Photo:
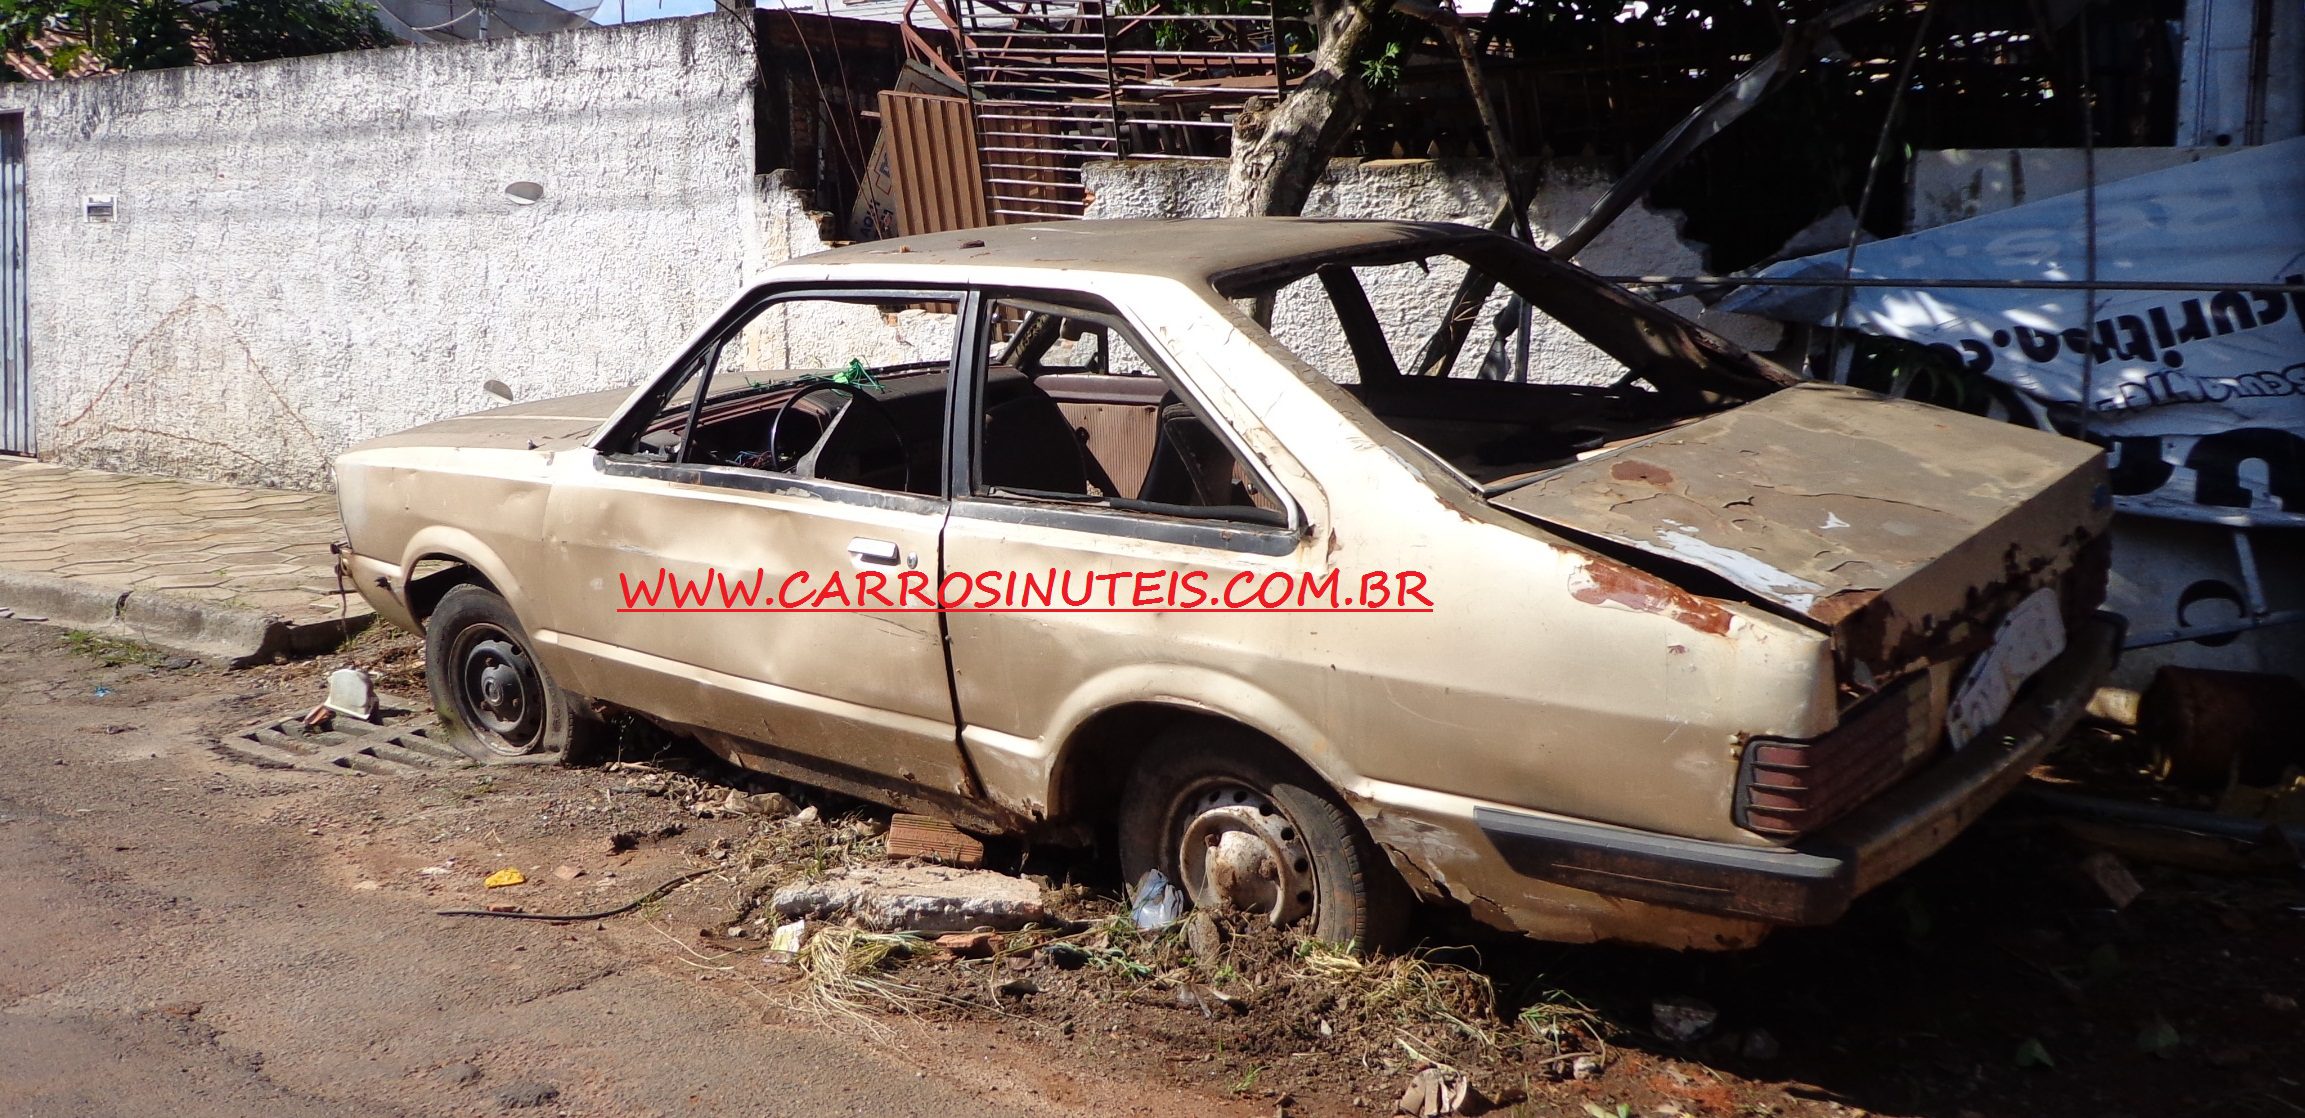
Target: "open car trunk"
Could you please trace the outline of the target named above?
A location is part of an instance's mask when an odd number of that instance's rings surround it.
[[[1558,468],[1491,498],[1498,506],[1562,529],[1672,579],[1693,592],[1747,601],[1806,621],[1833,634],[1844,701],[1851,704],[1929,665],[1952,662],[1992,644],[1998,622],[2043,587],[2054,591],[2067,629],[2102,600],[2110,495],[2099,449],[2084,442],[1830,384],[1805,384]]]

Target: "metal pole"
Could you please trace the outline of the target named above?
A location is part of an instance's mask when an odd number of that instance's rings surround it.
[[[2085,276],[2082,360],[2078,438],[2087,439],[2094,406],[2093,387],[2095,371],[2096,327],[2099,292],[2097,286],[2098,256],[2097,182],[2094,137],[2094,106],[2090,76],[2091,57],[2088,9],[2085,4],[2079,11],[2077,29],[2080,40],[2078,59],[2080,70],[2079,87],[2082,117],[2085,183],[2084,194],[2084,228]]]
[[[1891,138],[1922,46],[1937,7],[1931,2],[1923,8],[1912,42],[1901,62],[1860,196],[1844,258],[1843,277],[1853,276],[1854,260],[1865,217],[1876,186],[1881,165],[1885,162]],[[1844,289],[1833,319],[1824,379],[1838,381],[1838,357],[1853,293],[1852,289]]]
[[[1704,287],[1873,288],[2116,291],[2150,291],[2220,293],[2229,291],[2274,294],[2305,294],[2305,284],[2169,280],[2109,281],[1978,278],[1966,279],[1912,277],[1781,277],[1709,275],[1598,275],[1605,282],[1632,287]],[[1501,231],[1503,220],[1502,214],[1491,227]]]

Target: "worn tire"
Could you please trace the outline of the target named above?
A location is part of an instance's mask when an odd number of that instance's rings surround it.
[[[448,590],[425,622],[426,681],[437,716],[452,742],[496,756],[557,755],[565,762],[584,759],[606,730],[561,689],[533,656],[533,643],[510,606],[501,596],[481,585],[467,583]]]
[[[1294,896],[1277,896],[1271,905],[1309,911],[1275,920],[1328,942],[1371,948],[1397,947],[1405,935],[1414,898],[1358,820],[1315,773],[1268,740],[1241,728],[1188,724],[1163,733],[1150,744],[1127,782],[1117,824],[1119,860],[1131,889],[1148,869],[1156,869],[1201,904],[1217,893],[1205,864],[1198,881],[1188,881],[1180,864],[1187,840],[1211,851],[1220,850],[1237,822],[1261,815],[1272,829],[1260,839],[1239,843],[1259,856],[1288,850],[1299,871],[1309,868],[1309,882],[1276,863],[1283,889]],[[1257,844],[1286,834],[1285,849]]]

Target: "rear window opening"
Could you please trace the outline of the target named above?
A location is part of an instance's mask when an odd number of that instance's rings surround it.
[[[1481,242],[1307,262],[1283,278],[1265,274],[1239,289],[1223,289],[1276,344],[1338,383],[1378,421],[1447,465],[1486,495],[1500,494],[1564,465],[1762,396],[1794,378],[1670,313],[1523,246]]]

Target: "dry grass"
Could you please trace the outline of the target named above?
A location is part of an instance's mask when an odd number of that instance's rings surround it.
[[[1367,959],[1346,948],[1309,939],[1300,942],[1296,950],[1299,979],[1331,986],[1340,1006],[1368,1019],[1390,1021],[1407,1041],[1412,1051],[1452,1038],[1484,1053],[1499,1047],[1499,1037],[1490,1024],[1497,1019],[1494,989],[1486,975],[1450,964],[1432,962],[1418,953]]]
[[[804,943],[795,960],[801,976],[801,1007],[821,1019],[839,1019],[877,1033],[883,1028],[872,1015],[891,1012],[908,1015],[947,1000],[946,996],[888,977],[893,964],[920,953],[934,952],[928,941],[916,935],[875,933],[844,926],[830,926],[815,930]]]

